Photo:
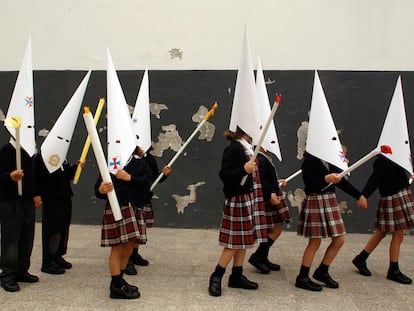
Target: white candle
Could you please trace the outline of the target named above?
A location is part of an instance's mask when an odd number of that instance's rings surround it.
[[[302,173],[302,170],[300,169],[285,179],[286,183],[290,181]]]
[[[92,146],[101,176],[104,182],[112,182],[105,158],[105,157],[94,122],[92,115],[89,110],[86,106],[84,109],[85,111],[83,115],[84,120],[91,142]],[[112,192],[107,193],[108,198],[115,220],[118,221],[122,219],[122,215],[120,207],[116,195],[115,190],[110,191]]]

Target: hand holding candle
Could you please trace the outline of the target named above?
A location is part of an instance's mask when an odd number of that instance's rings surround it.
[[[338,174],[339,177],[344,177],[357,168],[374,157],[382,153],[385,154],[392,154],[392,150],[390,146],[386,145],[383,145],[379,147],[381,148],[376,148],[356,162],[350,166],[345,170]],[[322,189],[322,191],[326,190],[326,189],[333,184],[331,183],[330,182],[327,186]]]

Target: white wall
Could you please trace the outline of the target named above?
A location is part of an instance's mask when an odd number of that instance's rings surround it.
[[[105,69],[105,47],[109,47],[117,70],[144,69],[146,65],[151,69],[234,69],[238,67],[244,26],[247,26],[254,64],[260,55],[265,70],[275,69],[286,70],[316,69],[337,70],[414,70],[414,24],[412,16],[414,9],[414,1],[409,0],[230,0],[60,0],[0,0],[0,71],[18,70],[28,37],[32,36],[33,50],[33,65],[35,70],[46,70]],[[183,59],[171,59],[169,52],[173,47],[183,50]]]

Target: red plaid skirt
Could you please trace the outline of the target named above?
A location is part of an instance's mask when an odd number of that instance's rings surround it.
[[[272,228],[278,225],[280,225],[284,223],[289,223],[291,218],[288,206],[286,201],[285,196],[281,190],[279,194],[280,204],[276,205],[272,205],[268,203],[265,204],[265,209],[267,228]]]
[[[139,244],[146,244],[147,240],[146,229],[147,228],[145,219],[144,210],[141,208],[135,208],[134,210],[139,233],[140,234],[139,241],[138,239]]]
[[[253,247],[256,241],[259,243],[267,241],[267,231],[265,213],[264,209],[263,196],[257,197],[256,194],[262,191],[260,182],[258,185],[256,180],[254,183],[254,191],[250,193],[236,196],[224,199],[223,213],[219,238],[219,244],[230,249],[244,249]],[[255,178],[255,172],[253,172],[254,176]]]
[[[101,247],[108,247],[112,246],[126,243],[131,241],[136,242],[140,239],[140,236],[136,219],[135,213],[133,208],[129,206],[121,206],[121,212],[123,219],[119,221],[115,221],[110,205],[106,205],[103,215],[102,219],[101,240]]]
[[[299,215],[297,233],[309,238],[318,238],[335,237],[344,235],[346,232],[344,224],[337,202],[335,193],[329,193],[325,194],[307,195],[302,204],[302,209]]]
[[[154,215],[153,208],[151,203],[147,203],[144,207],[144,215],[146,226],[147,228],[151,228],[154,227]]]
[[[381,231],[386,232],[392,232],[400,230],[403,230],[414,227],[414,199],[410,188],[406,188],[393,195],[380,198],[377,211],[375,222],[375,228]]]

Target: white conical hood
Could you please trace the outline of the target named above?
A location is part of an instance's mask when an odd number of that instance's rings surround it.
[[[129,113],[127,103],[125,98],[116,72],[112,60],[109,50],[107,48],[107,118],[108,161],[108,165],[110,172],[115,173],[120,169],[122,169],[126,164],[136,147],[136,143],[135,136],[132,131],[130,114]]]
[[[137,140],[137,145],[146,152],[151,146],[151,133],[150,112],[149,91],[149,87],[148,70],[146,69],[144,73],[140,87],[131,121],[132,128]]]
[[[260,116],[261,122],[259,127],[261,130],[264,126],[271,112],[270,104],[265,82],[264,76],[261,63],[260,58],[258,60],[258,64],[256,82],[256,86],[258,97],[258,109]],[[273,119],[262,142],[262,147],[276,155],[280,162],[282,159],[280,148],[276,131]]]
[[[76,124],[79,113],[91,73],[90,70],[86,75],[62,112],[42,144],[41,148],[41,155],[44,163],[49,172],[52,173],[61,167],[65,158],[66,158],[67,154]]]
[[[394,92],[379,140],[378,146],[389,145],[392,150],[392,154],[382,154],[405,169],[411,174],[413,174],[413,169],[411,155],[410,143],[405,109],[402,86],[401,78],[399,75]]]
[[[247,35],[247,31],[245,31],[242,52],[241,61],[237,76],[235,91],[230,122],[229,129],[234,132],[238,126],[253,139],[253,144],[256,144],[260,137],[260,130],[257,125],[260,123],[260,119],[259,112],[257,108],[257,93],[255,83],[253,67],[252,67],[250,50]]]
[[[319,78],[317,71],[315,71],[314,83],[311,106],[306,146],[306,151],[316,157],[340,168],[343,170],[347,169],[347,165],[345,155],[343,151],[329,107],[321,84]]]
[[[31,156],[35,155],[36,149],[35,134],[34,109],[33,73],[32,66],[32,56],[31,39],[29,39],[20,69],[7,113],[6,118],[10,118],[16,116],[22,118],[22,124],[20,128],[20,143],[22,148]],[[15,129],[11,127],[6,126],[10,134],[15,138]]]

